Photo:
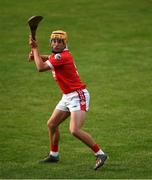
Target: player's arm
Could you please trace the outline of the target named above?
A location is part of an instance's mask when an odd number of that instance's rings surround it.
[[[28,58],[30,62],[33,61],[34,61],[34,56],[33,51],[31,51],[28,56]],[[49,59],[49,55],[40,55],[42,59],[43,62],[47,61]]]
[[[38,46],[36,41],[32,39],[31,35],[29,38],[29,45],[31,46],[33,55],[34,57],[33,56],[36,66],[37,70],[40,72],[46,71],[50,69],[51,67],[45,62],[43,62],[43,59],[44,58],[45,60],[46,56],[45,59],[44,56],[43,58],[39,55],[39,53]]]
[[[43,61],[44,62],[48,60],[49,59],[49,55],[40,55]]]

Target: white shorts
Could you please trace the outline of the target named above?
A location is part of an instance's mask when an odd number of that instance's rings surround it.
[[[90,96],[88,91],[86,90],[88,89],[84,89],[82,90],[78,90],[71,93],[65,94],[63,94],[62,98],[57,105],[56,108],[57,109],[64,111],[70,112],[75,111],[81,110],[86,111],[90,110],[89,109],[89,104]]]

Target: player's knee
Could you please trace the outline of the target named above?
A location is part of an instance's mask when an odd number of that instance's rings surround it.
[[[56,127],[55,123],[49,119],[47,123],[48,128],[51,130],[51,129],[55,129]]]
[[[72,135],[77,137],[78,135],[78,129],[76,128],[70,128],[70,130],[69,128],[70,132]]]

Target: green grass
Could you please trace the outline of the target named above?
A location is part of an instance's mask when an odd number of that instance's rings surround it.
[[[57,178],[72,179],[99,179],[121,179],[126,178],[131,179],[148,179],[152,178],[152,125],[151,121],[152,115],[152,48],[151,44],[152,40],[152,1],[150,0],[79,0],[46,0],[42,1],[32,0],[23,1],[15,0],[11,1],[7,0],[0,0],[0,37],[1,41],[0,46],[0,179],[26,179],[30,178],[37,179],[53,179]],[[63,29],[67,31],[69,35],[69,47],[75,59],[80,74],[84,82],[86,82],[91,95],[91,102],[90,109],[84,129],[91,133],[96,140],[109,155],[109,159],[104,167],[100,170],[96,172],[92,169],[94,162],[94,158],[87,147],[70,135],[69,130],[69,119],[61,125],[60,163],[48,165],[41,165],[37,163],[49,150],[49,143],[46,123],[61,95],[60,91],[49,73],[38,73],[34,65],[27,62],[27,55],[29,51],[28,42],[29,29],[26,22],[28,18],[33,15],[41,15],[45,17],[38,29],[38,38],[41,52],[45,54],[50,53],[48,42],[49,33],[55,29]]]

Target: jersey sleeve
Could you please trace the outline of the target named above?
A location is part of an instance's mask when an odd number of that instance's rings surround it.
[[[44,62],[51,68],[52,70],[53,68],[53,67],[49,60],[48,60]]]
[[[60,66],[64,65],[69,63],[69,59],[70,59],[68,54],[66,53],[58,53],[54,55],[49,57],[49,60],[52,65],[54,68]]]

